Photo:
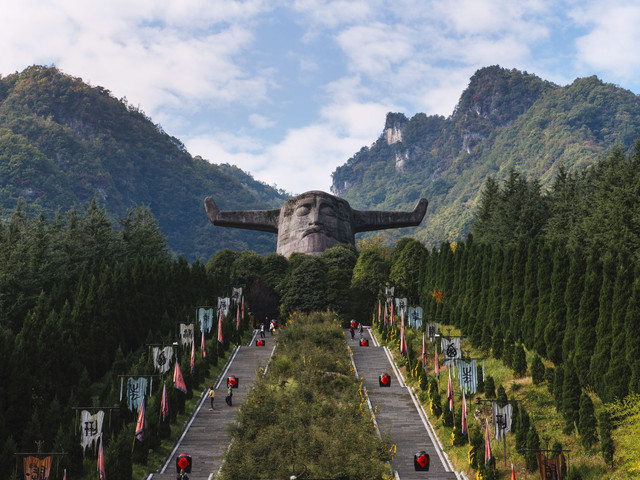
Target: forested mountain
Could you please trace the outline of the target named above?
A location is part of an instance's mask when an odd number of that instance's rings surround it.
[[[43,211],[51,219],[57,210],[66,211],[73,206],[84,206],[95,197],[114,220],[123,217],[134,205],[148,206],[157,220],[171,250],[190,259],[207,259],[221,248],[250,249],[263,253],[275,250],[275,237],[269,234],[213,227],[204,213],[203,198],[213,194],[221,208],[271,208],[282,203],[283,194],[259,182],[237,168],[229,165],[213,165],[199,157],[192,157],[179,140],[168,135],[141,111],[127,103],[126,99],[118,100],[105,88],[88,86],[80,79],[66,75],[53,67],[33,66],[21,72],[0,78],[0,204],[6,217],[21,197],[25,199],[31,212]]]
[[[541,189],[547,188],[562,165],[571,173],[591,164],[616,144],[626,150],[632,146],[640,131],[640,99],[633,93],[592,77],[576,79],[572,84],[562,87],[543,80],[529,73],[492,66],[476,71],[450,117],[428,116],[421,112],[409,119],[401,113],[388,113],[383,133],[373,145],[363,148],[333,173],[332,191],[348,200],[356,208],[404,209],[412,207],[420,196],[428,198],[430,203],[425,222],[416,229],[384,232],[385,238],[389,240],[409,234],[430,246],[438,245],[443,239],[454,240],[464,238],[469,230],[478,204],[481,187],[488,175],[499,181],[507,177],[511,168],[515,168],[522,176],[539,181]]]

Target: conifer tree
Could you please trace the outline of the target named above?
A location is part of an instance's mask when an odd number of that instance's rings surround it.
[[[606,465],[613,466],[613,458],[615,449],[612,437],[612,427],[610,415],[606,410],[602,410],[599,415],[598,419],[600,439],[601,454]]]
[[[604,380],[604,390],[607,394],[602,396],[603,401],[610,402],[616,399],[622,399],[627,396],[631,373],[631,369],[627,359],[625,348],[627,341],[625,324],[627,308],[631,294],[633,266],[631,265],[629,252],[625,249],[621,249],[618,254],[617,272],[613,295],[611,319],[611,334],[612,338],[610,358]]]
[[[505,364],[509,367],[511,367],[513,362],[514,337],[510,329],[509,328],[506,333],[502,358]]]
[[[562,362],[562,348],[566,324],[567,320],[566,315],[567,310],[565,302],[565,296],[569,265],[569,261],[565,250],[561,245],[557,243],[553,245],[553,267],[551,277],[551,288],[548,320],[544,330],[544,336],[546,347],[546,357],[556,364]]]
[[[578,248],[574,248],[571,253],[570,258],[569,272],[564,297],[564,302],[566,306],[566,324],[562,347],[563,362],[574,356],[575,344],[575,337],[577,334],[580,302],[584,286],[584,282],[586,263],[582,249]]]
[[[521,333],[521,340],[529,349],[533,348],[534,344],[535,329],[538,305],[538,286],[537,282],[538,266],[538,253],[536,240],[531,240],[528,245],[527,258],[525,267],[524,280],[523,312],[521,325],[520,329]]]
[[[605,375],[608,369],[608,364],[611,354],[611,348],[612,334],[611,330],[612,306],[616,274],[616,257],[614,252],[608,250],[605,254],[603,261],[602,286],[600,290],[598,317],[595,330],[596,341],[590,363],[590,371],[595,391],[601,398],[607,398],[605,379]]]
[[[578,324],[576,332],[574,361],[578,375],[583,386],[593,386],[592,377],[590,371],[590,364],[596,340],[594,333],[597,321],[599,308],[599,295],[602,284],[602,274],[597,252],[592,251],[588,259],[585,274],[584,290],[581,297],[578,318]]]
[[[493,377],[489,375],[487,375],[484,384],[484,389],[485,397],[488,399],[495,398],[496,395],[495,390],[495,385]]]
[[[562,413],[563,409],[564,379],[564,367],[562,364],[555,367],[554,380],[553,391],[554,401],[556,408],[558,412]]]
[[[524,377],[527,372],[527,367],[526,356],[524,348],[521,344],[517,344],[519,345],[514,346],[513,353],[513,369],[516,376],[520,377]]]
[[[498,327],[494,329],[493,337],[491,341],[491,348],[492,356],[497,359],[501,359],[502,357],[504,346],[503,332],[502,327]]]
[[[526,446],[527,450],[525,453],[525,459],[526,467],[529,472],[534,472],[537,468],[536,450],[540,448],[540,442],[538,434],[535,425],[531,424],[527,433],[526,440]]]
[[[597,433],[596,435],[597,424],[595,416],[593,403],[590,397],[583,391],[580,398],[580,401],[578,431],[580,435],[580,442],[583,447],[590,448],[597,440]]]
[[[530,419],[527,411],[524,406],[519,409],[518,415],[514,418],[517,425],[515,435],[516,447],[516,451],[521,454],[524,455],[527,444],[526,446],[527,435],[529,431],[530,423]]]
[[[537,385],[541,383],[544,379],[545,368],[540,356],[536,354],[532,362],[531,367],[531,375],[533,384]]]
[[[563,370],[564,374],[563,383],[562,410],[565,420],[564,432],[568,434],[576,428],[579,420],[579,414],[581,390],[578,377],[574,365],[570,362],[565,364]]]
[[[514,284],[513,277],[513,267],[515,252],[515,246],[509,245],[505,248],[502,266],[502,270],[500,274],[500,308],[498,324],[504,338],[505,331],[511,326],[509,313],[512,301]]]
[[[640,393],[640,342],[637,341],[637,334],[640,330],[640,265],[636,264],[634,279],[632,287],[632,291],[627,308],[625,320],[626,342],[625,346],[626,358],[631,370],[630,374],[629,391],[633,393]]]
[[[537,283],[538,287],[538,307],[535,319],[534,346],[534,350],[543,355],[548,357],[546,350],[545,335],[545,330],[549,323],[550,319],[551,281],[553,267],[553,262],[551,246],[548,242],[545,242],[539,252]]]
[[[520,239],[517,245],[514,253],[514,257],[512,269],[512,277],[513,285],[511,301],[509,309],[509,319],[510,323],[509,327],[514,339],[522,339],[522,331],[524,308],[525,278],[525,272],[527,261],[527,254],[528,250],[526,240]]]

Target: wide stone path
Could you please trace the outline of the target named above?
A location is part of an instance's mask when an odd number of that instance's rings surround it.
[[[214,409],[210,410],[210,402],[206,390],[196,407],[194,414],[187,423],[182,436],[160,471],[149,475],[146,480],[176,480],[176,457],[183,452],[192,456],[192,471],[189,475],[190,480],[207,480],[213,478],[220,468],[222,461],[231,441],[227,432],[227,425],[233,421],[240,405],[245,402],[248,392],[259,369],[266,366],[275,346],[275,338],[266,332],[265,346],[259,347],[255,346],[256,329],[254,338],[249,346],[236,347],[214,387],[215,392]],[[238,387],[233,390],[233,404],[230,408],[225,402],[227,388],[226,381],[231,374],[239,379]]]
[[[375,412],[375,419],[381,434],[388,434],[397,447],[396,453],[391,464],[396,473],[396,477],[402,480],[424,479],[435,480],[443,480],[464,478],[455,472],[446,455],[438,445],[438,440],[417,399],[405,384],[401,374],[391,360],[389,351],[379,345],[369,330],[365,328],[363,335],[369,342],[369,346],[360,346],[359,334],[352,340],[349,331],[346,331],[347,341],[351,349],[357,373],[367,390],[370,401]],[[430,468],[428,472],[416,472],[414,466],[414,454],[420,451],[426,451],[430,458]],[[379,387],[379,376],[384,373],[390,374],[392,380],[390,387]]]

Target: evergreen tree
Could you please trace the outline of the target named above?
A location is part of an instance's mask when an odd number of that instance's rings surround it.
[[[511,367],[513,362],[514,338],[514,337],[510,329],[508,329],[506,334],[503,351],[502,358],[505,364],[509,367]]]
[[[104,454],[105,464],[105,474],[106,478],[114,478],[125,480],[131,480],[132,476],[131,440],[134,436],[133,432],[131,428],[124,428],[116,436],[112,436],[109,442],[105,440]]]
[[[496,395],[495,390],[495,385],[493,377],[489,375],[487,375],[484,384],[484,389],[485,397],[488,399],[495,398]]]
[[[625,248],[618,252],[617,272],[613,295],[611,318],[611,334],[612,342],[610,350],[610,358],[604,381],[604,390],[606,394],[602,396],[603,401],[610,402],[616,399],[622,399],[628,395],[628,390],[631,374],[631,369],[626,356],[625,348],[627,341],[625,324],[627,307],[632,294],[633,270],[629,253]]]
[[[563,409],[564,380],[564,376],[565,374],[563,365],[558,365],[555,370],[553,391],[555,407],[558,412],[562,413]]]
[[[574,362],[582,385],[587,386],[593,386],[592,377],[590,371],[590,363],[596,341],[596,337],[594,333],[598,316],[599,304],[599,295],[602,284],[602,279],[601,266],[597,256],[597,252],[593,251],[589,257],[585,273],[585,281],[583,293],[580,302],[576,335]]]
[[[509,321],[510,319],[509,331],[513,334],[513,338],[521,339],[523,334],[522,327],[523,323],[525,284],[525,271],[527,263],[527,257],[528,251],[527,242],[522,238],[518,243],[515,251],[512,270],[513,292],[509,309]]]
[[[563,361],[562,349],[567,319],[567,308],[565,302],[565,295],[569,269],[569,260],[565,250],[561,245],[556,243],[553,247],[553,265],[551,277],[551,289],[549,307],[549,315],[547,323],[544,330],[544,336],[546,347],[547,357],[556,364]]]
[[[492,356],[497,359],[501,359],[503,353],[504,343],[502,327],[497,327],[494,332],[491,343],[491,348]]]
[[[517,416],[515,416],[515,422],[517,426],[515,434],[516,451],[522,455],[524,455],[527,447],[527,435],[529,431],[530,425],[530,419],[528,413],[523,406],[519,411]]]
[[[540,449],[540,442],[538,434],[535,425],[531,424],[528,432],[526,438],[526,446],[527,450],[524,455],[525,457],[526,469],[530,472],[537,470],[537,463],[536,454],[535,450]]]
[[[498,387],[497,392],[496,403],[501,407],[503,407],[509,403],[509,401],[505,390],[501,383]]]
[[[612,437],[612,428],[610,415],[606,410],[602,410],[599,415],[598,419],[600,438],[601,453],[605,463],[613,468],[613,458],[615,449]]]
[[[531,375],[533,384],[537,385],[544,381],[545,367],[540,357],[537,353],[532,361],[531,368]]]
[[[604,256],[603,263],[602,286],[600,290],[598,317],[595,330],[596,343],[590,361],[590,373],[596,393],[602,398],[607,398],[605,379],[605,375],[608,369],[608,364],[611,354],[611,348],[612,334],[611,330],[612,304],[616,275],[616,257],[614,252],[608,250]]]
[[[514,351],[513,358],[513,369],[516,376],[520,377],[524,377],[527,372],[527,367],[526,356],[523,345],[515,345],[513,351]]]
[[[545,330],[550,321],[551,284],[553,267],[552,249],[548,242],[545,242],[539,250],[539,257],[537,281],[538,289],[538,307],[535,318],[534,349],[542,355],[549,357],[546,351],[545,336]],[[550,332],[551,335],[556,332]]]
[[[579,420],[579,414],[581,390],[578,377],[575,368],[571,363],[565,364],[563,369],[564,373],[562,403],[562,410],[565,420],[564,432],[568,434],[576,428]]]
[[[534,347],[535,340],[535,329],[538,306],[538,285],[537,281],[538,267],[538,252],[536,240],[529,241],[524,277],[523,314],[520,328],[522,340],[529,350]]]
[[[573,359],[574,351],[576,347],[575,338],[577,334],[579,315],[580,302],[584,286],[586,263],[582,249],[574,248],[571,253],[569,272],[564,297],[564,302],[566,306],[566,322],[565,333],[563,338],[562,349],[563,361],[567,361],[569,358]]]
[[[640,265],[636,264],[634,279],[632,287],[632,291],[626,311],[625,324],[626,340],[625,349],[627,362],[630,366],[631,374],[629,385],[629,391],[633,393],[640,393],[640,342],[637,341],[637,332],[640,331]]]
[[[580,435],[580,442],[583,447],[589,449],[597,440],[597,436],[596,432],[597,424],[595,416],[593,403],[590,397],[583,391],[580,398],[579,420],[578,427],[578,431]]]
[[[500,281],[501,288],[500,295],[501,300],[499,318],[498,324],[504,338],[504,332],[510,328],[511,324],[510,315],[510,311],[513,294],[514,285],[513,272],[516,248],[515,246],[510,245],[505,248]]]

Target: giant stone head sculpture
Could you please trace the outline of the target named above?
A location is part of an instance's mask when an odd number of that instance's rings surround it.
[[[281,209],[269,210],[220,211],[211,197],[205,199],[205,209],[210,221],[215,225],[264,231],[278,234],[277,253],[288,257],[294,252],[318,255],[328,248],[338,243],[354,244],[356,233],[368,231],[419,225],[425,215],[428,201],[421,198],[412,212],[362,211],[352,209],[346,200],[321,191],[309,191],[286,200]]]

